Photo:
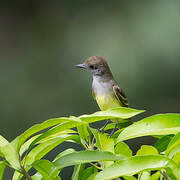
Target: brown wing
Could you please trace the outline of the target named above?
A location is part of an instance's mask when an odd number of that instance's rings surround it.
[[[125,94],[121,88],[117,85],[113,85],[113,90],[116,96],[121,103],[123,107],[128,107],[128,102]]]

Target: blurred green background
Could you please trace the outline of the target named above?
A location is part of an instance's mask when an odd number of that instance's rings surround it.
[[[138,116],[137,120],[144,117],[157,113],[170,112],[180,112],[180,85],[179,81],[180,75],[180,1],[176,0],[154,0],[148,1],[140,0],[134,1],[100,0],[102,1],[88,0],[17,0],[13,1],[7,0],[1,3],[0,10],[0,83],[1,87],[0,100],[0,124],[1,122],[0,134],[10,141],[28,128],[36,123],[40,123],[49,118],[90,113],[99,110],[91,95],[91,76],[86,72],[75,68],[74,65],[82,62],[88,57],[94,55],[103,56],[107,59],[117,81],[127,94],[129,101],[130,107],[148,110],[142,116]],[[133,140],[129,142],[136,151],[141,143],[147,144],[151,144],[154,140],[150,138],[144,139],[137,140]],[[66,144],[57,148],[48,156],[50,159],[54,157],[56,152],[61,151],[68,145]],[[4,179],[10,179],[11,171],[7,170],[6,175]],[[67,170],[62,174],[65,180],[71,178],[66,174]],[[68,144],[70,148],[73,144]]]

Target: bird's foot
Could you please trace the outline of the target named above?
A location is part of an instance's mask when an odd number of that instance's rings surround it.
[[[104,129],[103,128],[99,129],[101,128],[97,128],[98,131],[103,134],[104,133]]]
[[[110,134],[107,134],[107,136],[112,137],[113,136],[115,132],[111,132]]]
[[[102,128],[98,128],[97,130],[103,134],[105,131],[104,130],[107,125],[109,122],[109,121],[108,119]]]
[[[106,135],[110,137],[114,135],[115,131],[116,131],[118,122],[116,120],[115,125],[115,127],[113,129],[110,134]]]

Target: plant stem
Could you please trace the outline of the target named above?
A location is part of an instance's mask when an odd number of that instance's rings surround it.
[[[32,180],[31,176],[27,173],[23,166],[21,166],[22,172],[22,173],[28,180]]]
[[[89,163],[92,165],[96,168],[100,170],[102,170],[102,168],[92,163]]]
[[[168,180],[171,180],[171,178],[167,175],[165,171],[163,171],[161,172],[164,177]]]

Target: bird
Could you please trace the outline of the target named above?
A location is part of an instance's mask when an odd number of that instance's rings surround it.
[[[128,107],[128,101],[126,96],[124,92],[120,87],[115,80],[107,62],[104,57],[98,56],[92,56],[88,58],[83,62],[83,63],[75,65],[77,67],[82,68],[88,71],[92,74],[93,81],[92,82],[92,95],[93,97],[96,101],[100,109],[100,110],[104,111],[112,108],[121,107]],[[111,133],[108,135],[112,136],[114,133],[116,129],[118,123],[118,119],[116,119],[115,122],[115,126]],[[107,120],[103,127],[102,126],[101,132],[103,132],[105,127],[109,122],[109,120]]]

